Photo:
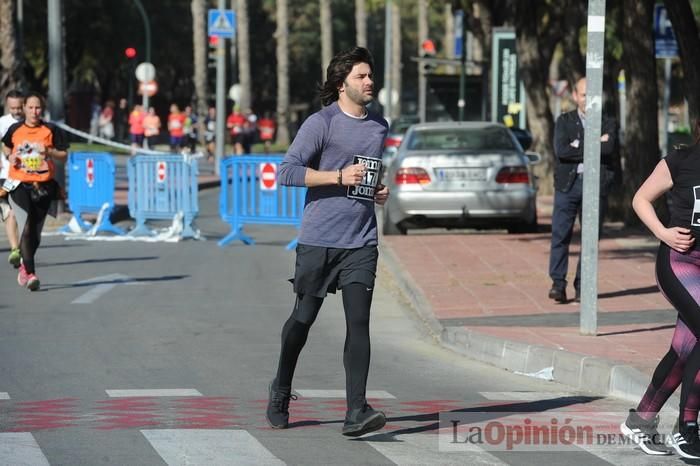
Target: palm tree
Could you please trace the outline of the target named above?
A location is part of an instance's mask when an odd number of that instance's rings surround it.
[[[333,54],[332,39],[332,23],[331,0],[320,0],[320,18],[321,40],[321,51],[322,81],[325,80],[325,75],[326,69],[330,62]]]
[[[288,47],[288,7],[287,0],[276,0],[276,16],[277,28],[275,34],[276,43],[277,75],[277,130],[276,143],[284,145],[289,144],[288,120],[289,104]]]
[[[198,121],[203,122],[204,117],[207,113],[207,56],[206,58],[208,48],[207,44],[206,21],[206,0],[192,0],[191,5],[192,17],[193,39],[194,73],[194,81],[196,104],[196,112],[199,117]],[[204,132],[200,130],[199,134],[203,136]]]
[[[355,15],[356,37],[356,45],[362,47],[367,47],[367,14],[366,9],[365,0],[355,0]]]
[[[249,24],[247,0],[236,0],[237,28],[238,69],[239,78],[239,82],[241,90],[239,102],[241,109],[244,110],[251,108],[252,99],[251,94],[251,76],[250,59],[249,36]]]
[[[19,87],[21,83],[21,69],[19,60],[17,54],[16,31],[14,22],[15,18],[15,4],[14,0],[0,0],[0,9],[3,13],[0,16],[0,92],[3,97],[9,90]]]

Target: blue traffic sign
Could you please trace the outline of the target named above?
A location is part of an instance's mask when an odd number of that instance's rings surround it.
[[[654,22],[655,54],[656,58],[674,58],[678,56],[678,47],[671,23],[668,17],[666,7],[662,4],[655,4],[654,13]]]
[[[464,39],[463,35],[464,31],[464,10],[457,10],[454,14],[454,57],[459,58],[462,56],[463,50]]]
[[[208,12],[208,36],[215,36],[223,38],[233,38],[236,32],[236,16],[234,10],[228,10],[210,9]]]

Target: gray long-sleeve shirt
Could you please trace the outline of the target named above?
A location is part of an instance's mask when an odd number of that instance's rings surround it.
[[[370,113],[363,119],[354,118],[345,114],[335,102],[310,116],[303,124],[287,152],[279,168],[278,179],[282,185],[295,186],[305,186],[306,167],[322,171],[334,171],[352,164],[354,155],[381,158],[383,143],[389,126],[382,117]],[[350,249],[377,244],[377,226],[373,202],[347,198],[347,186],[322,186],[308,188],[298,243],[315,246]]]

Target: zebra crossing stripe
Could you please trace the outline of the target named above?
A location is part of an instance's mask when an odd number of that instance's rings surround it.
[[[295,389],[294,392],[301,397],[310,398],[338,398],[342,399],[346,398],[346,390],[312,390],[314,389],[298,390]],[[368,390],[366,393],[366,399],[395,399],[397,398],[388,392],[381,390]]]
[[[479,394],[488,400],[497,401],[536,401],[557,398],[563,398],[577,396],[575,393],[569,392],[541,392],[519,391],[505,391],[503,392],[479,392]]]
[[[122,397],[182,397],[203,396],[197,389],[117,389],[115,390],[105,390],[108,396],[113,398]]]
[[[49,466],[50,464],[31,433],[27,432],[20,432],[16,433],[0,433],[0,464],[18,466]]]
[[[215,466],[234,465],[265,465],[276,466],[285,464],[268,450],[249,433],[244,430],[175,429],[155,429],[151,430],[141,430],[141,432],[168,466],[201,465]]]
[[[6,392],[0,392],[0,400],[9,400],[10,398],[9,394]]]
[[[394,463],[399,465],[408,464],[428,464],[432,466],[462,465],[467,464],[477,466],[501,466],[509,464],[500,460],[495,456],[474,445],[469,446],[469,451],[465,453],[464,449],[458,452],[451,452],[439,451],[438,435],[426,433],[405,434],[393,435],[389,433],[367,437],[365,441],[381,454]]]

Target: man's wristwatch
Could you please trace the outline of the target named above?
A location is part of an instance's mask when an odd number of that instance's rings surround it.
[[[342,169],[338,169],[337,178],[337,184],[338,186],[342,186]]]

